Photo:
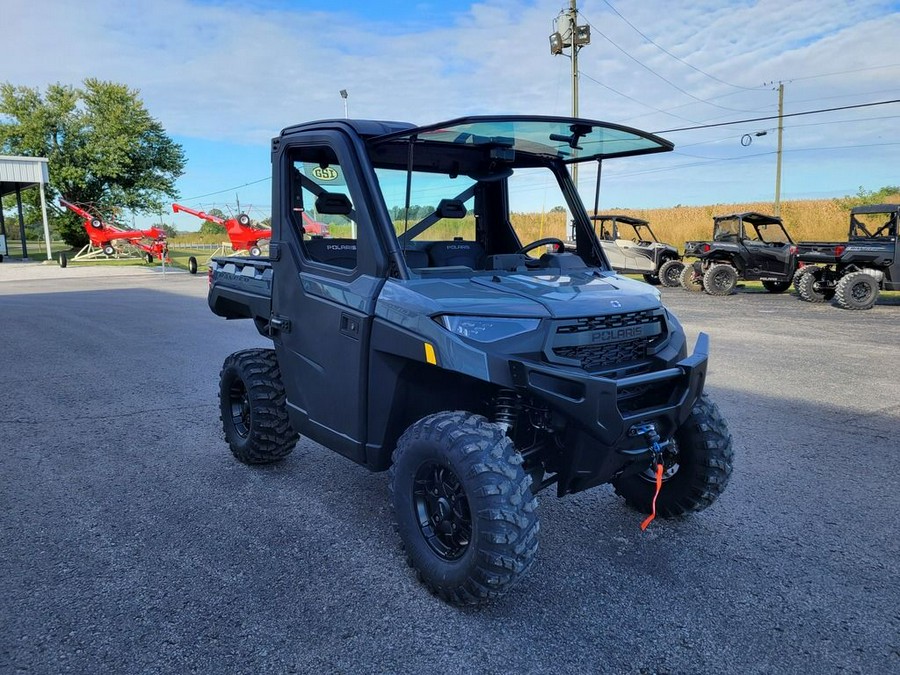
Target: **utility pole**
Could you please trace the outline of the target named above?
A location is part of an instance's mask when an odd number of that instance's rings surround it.
[[[778,117],[777,152],[776,177],[774,211],[776,216],[780,216],[780,200],[781,184],[782,162],[782,147],[783,125],[783,102],[784,86],[783,82],[779,82]]]
[[[590,43],[590,25],[578,25],[576,0],[570,0],[570,6],[568,11],[560,13],[554,21],[554,31],[549,37],[551,55],[564,54],[564,49],[570,48],[572,91],[572,99],[571,103],[572,117],[578,117],[578,53],[582,47]],[[571,173],[576,190],[578,186],[578,163],[573,163]],[[562,31],[558,30],[559,26],[559,18],[565,15],[565,22]]]

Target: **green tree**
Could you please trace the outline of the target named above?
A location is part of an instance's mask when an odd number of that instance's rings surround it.
[[[101,210],[128,209],[140,213],[159,213],[164,198],[173,199],[177,196],[175,181],[183,173],[185,162],[183,149],[168,136],[160,123],[147,111],[136,90],[129,89],[126,85],[89,78],[78,88],[60,84],[50,85],[43,96],[37,89],[4,83],[0,87],[0,154],[47,157],[49,161],[48,199],[54,201],[58,196],[73,202],[93,205]],[[60,235],[69,245],[78,246],[88,242],[79,217],[67,211],[56,219]],[[28,191],[22,195],[29,211],[37,210],[39,197],[36,191]]]
[[[210,221],[204,220],[199,230],[199,234],[211,234],[222,235],[226,234],[226,226]],[[227,216],[220,209],[212,208],[207,213],[208,215],[227,220]]]
[[[856,195],[838,198],[834,201],[843,209],[848,210],[857,206],[887,203],[897,200],[900,195],[900,186],[885,186],[877,190],[871,191],[865,190],[861,185]]]
[[[176,238],[179,234],[175,227],[168,223],[163,223],[157,227],[163,230],[168,238]]]

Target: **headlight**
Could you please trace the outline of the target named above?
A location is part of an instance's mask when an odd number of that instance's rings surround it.
[[[449,315],[442,315],[434,319],[450,332],[481,342],[492,342],[508,338],[535,330],[540,323],[540,319],[481,317]]]

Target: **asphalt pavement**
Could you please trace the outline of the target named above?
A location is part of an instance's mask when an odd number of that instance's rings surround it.
[[[662,288],[665,303],[680,317],[692,340],[701,329],[712,336],[708,389],[729,423],[735,446],[735,471],[726,493],[708,510],[681,520],[657,520],[643,533],[641,519],[605,486],[560,500],[551,492],[540,493],[540,551],[530,574],[500,601],[473,609],[452,608],[427,593],[406,564],[390,518],[386,474],[373,474],[306,440],[280,465],[252,469],[231,459],[218,419],[217,380],[222,361],[231,351],[266,344],[248,321],[226,322],[208,312],[204,275],[134,273],[17,273],[4,263],[0,291],[0,673],[893,673],[900,672],[900,478],[900,303],[883,303],[864,313],[802,303],[794,294],[741,293],[723,298]]]

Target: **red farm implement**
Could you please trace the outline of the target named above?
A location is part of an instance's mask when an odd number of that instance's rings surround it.
[[[64,268],[69,261],[103,261],[132,258],[145,258],[148,263],[158,260],[169,262],[165,231],[155,227],[144,230],[134,230],[124,229],[109,223],[79,206],[60,198],[60,204],[82,218],[89,242],[70,258],[63,252],[59,257],[59,265]]]
[[[183,212],[188,213],[206,221],[223,226],[230,241],[231,252],[238,255],[246,253],[253,257],[262,255],[262,248],[266,246],[271,238],[271,230],[254,227],[249,216],[243,213],[233,218],[224,218],[178,204],[173,202],[172,207],[174,213]],[[303,212],[304,228],[308,234],[318,236],[326,236],[328,232],[328,225],[314,220]],[[197,266],[197,260],[192,256],[189,260],[189,269],[194,272]],[[226,253],[224,244],[209,257]]]

